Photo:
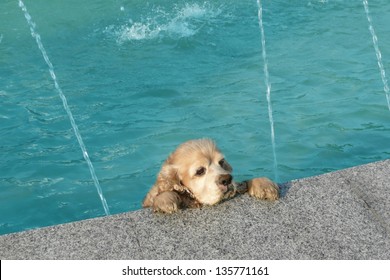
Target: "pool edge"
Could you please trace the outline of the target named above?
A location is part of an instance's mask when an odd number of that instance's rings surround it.
[[[185,210],[173,215],[152,214],[149,208],[141,210],[9,234],[0,236],[0,259],[390,259],[390,179],[390,159],[371,163],[316,176],[295,180],[282,184],[282,198],[276,203],[255,200],[246,194],[213,207]]]

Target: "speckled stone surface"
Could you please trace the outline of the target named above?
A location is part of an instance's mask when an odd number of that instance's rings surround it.
[[[44,228],[19,233],[0,236],[0,259],[390,259],[390,160],[378,162],[313,177],[292,181],[282,185],[282,198],[276,202],[259,201],[245,194],[216,206],[181,211],[173,215],[153,214],[149,209]]]

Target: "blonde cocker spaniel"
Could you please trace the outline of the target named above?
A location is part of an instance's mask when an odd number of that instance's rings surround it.
[[[195,208],[204,205],[214,205],[226,199],[234,196],[238,193],[243,193],[247,192],[252,196],[260,199],[275,200],[279,199],[279,189],[277,185],[267,178],[257,178],[239,183],[233,181],[232,172],[232,168],[223,155],[212,140],[208,139],[198,139],[189,141],[182,144],[169,156],[163,164],[160,172],[155,183],[146,196],[143,202],[143,207],[152,207],[155,212],[172,213],[181,208]]]

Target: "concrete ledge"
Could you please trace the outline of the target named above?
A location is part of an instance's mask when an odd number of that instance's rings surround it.
[[[247,195],[243,195],[214,207],[186,210],[170,216],[152,213],[149,209],[44,228],[19,233],[0,236],[0,259],[390,259],[390,159],[374,163],[313,177],[292,181],[282,185],[282,199],[275,203],[255,200]]]

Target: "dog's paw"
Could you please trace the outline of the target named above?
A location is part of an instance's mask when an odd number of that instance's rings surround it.
[[[153,203],[153,211],[155,212],[159,212],[171,214],[172,213],[177,212],[181,203],[181,199],[179,195],[175,192],[167,191],[168,192],[163,192],[156,196]]]
[[[279,188],[276,183],[272,182],[270,179],[263,177],[261,178],[255,178],[251,180],[247,181],[249,195],[257,198],[267,200],[271,200],[273,201],[278,199],[279,197]]]

